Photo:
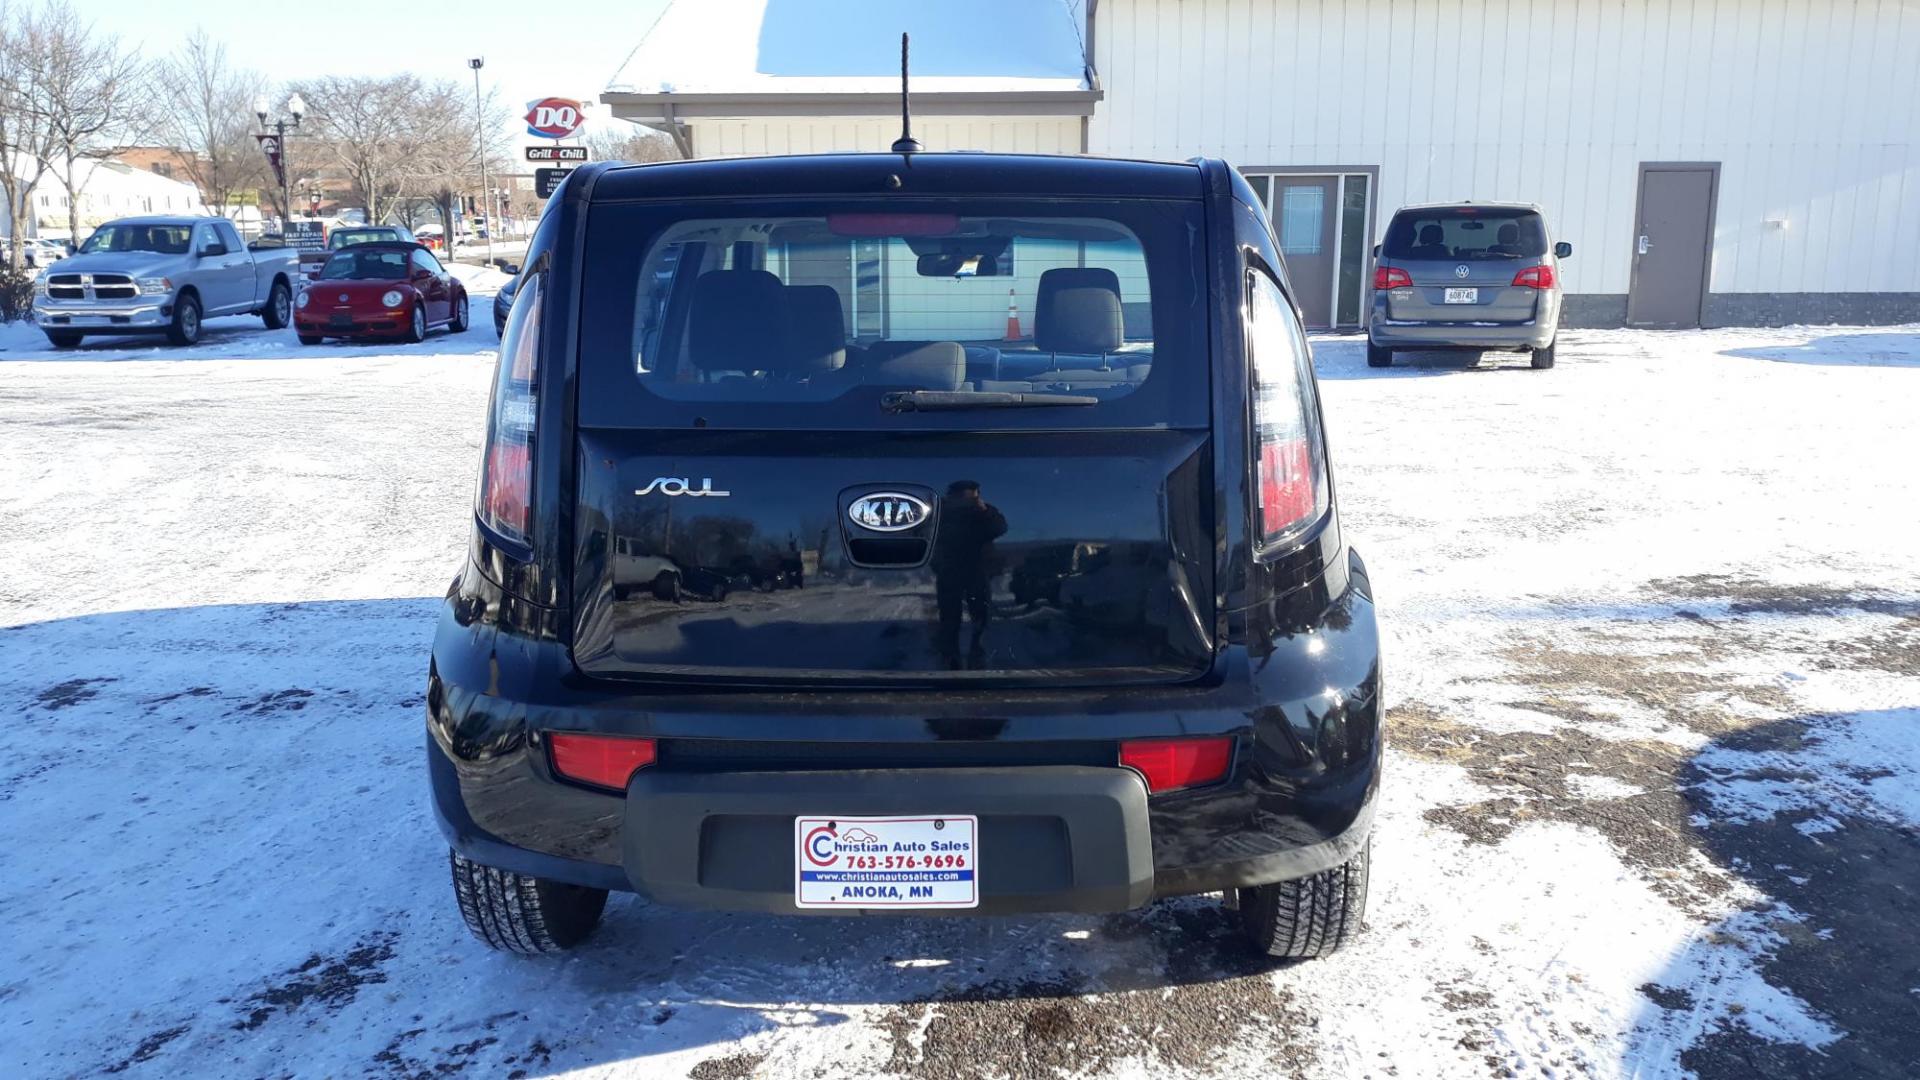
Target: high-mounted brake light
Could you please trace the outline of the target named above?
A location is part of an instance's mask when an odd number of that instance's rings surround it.
[[[624,791],[635,772],[654,763],[657,757],[657,745],[654,739],[580,734],[550,733],[547,738],[553,767],[559,775],[582,783]]]
[[[1388,266],[1376,266],[1374,277],[1374,289],[1382,290],[1400,287],[1409,287],[1413,284],[1410,274],[1404,269]]]
[[[1135,740],[1121,743],[1120,763],[1139,771],[1146,780],[1149,792],[1158,793],[1215,782],[1225,777],[1231,764],[1233,741],[1230,737]]]
[[[1555,272],[1551,265],[1539,265],[1519,271],[1512,280],[1512,286],[1540,289],[1552,289],[1556,282]]]
[[[1272,280],[1260,272],[1249,273],[1249,328],[1247,342],[1252,359],[1254,432],[1256,440],[1254,497],[1259,541],[1274,542],[1318,520],[1329,504],[1317,411],[1312,406],[1309,346],[1294,314]]]
[[[509,540],[525,543],[530,535],[532,468],[532,452],[535,435],[537,398],[535,380],[541,331],[540,276],[529,277],[517,294],[502,337],[476,508],[478,519],[492,531]]]

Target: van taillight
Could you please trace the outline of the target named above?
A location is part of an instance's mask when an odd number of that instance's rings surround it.
[[[1512,280],[1512,286],[1540,289],[1551,289],[1556,285],[1555,270],[1547,264],[1520,270]]]
[[[1374,277],[1374,289],[1382,290],[1400,287],[1411,287],[1413,283],[1410,274],[1403,269],[1389,266],[1376,266]]]
[[[1249,346],[1252,362],[1254,435],[1256,442],[1254,494],[1258,536],[1262,544],[1275,541],[1319,519],[1329,504],[1317,413],[1312,407],[1310,351],[1297,318],[1269,277],[1256,271],[1250,275]]]
[[[525,544],[530,534],[532,467],[537,411],[535,380],[541,331],[540,278],[536,275],[525,281],[516,298],[502,337],[476,506],[477,517],[487,528],[509,540]]]
[[[1157,793],[1216,782],[1227,775],[1232,760],[1233,739],[1229,737],[1131,740],[1121,743],[1120,763],[1139,772],[1146,781],[1150,793]]]

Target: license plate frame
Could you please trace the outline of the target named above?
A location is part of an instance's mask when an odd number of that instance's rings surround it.
[[[801,909],[886,910],[951,910],[979,906],[979,825],[977,816],[968,814],[875,816],[808,815],[794,818],[794,902]]]
[[[1450,305],[1479,304],[1479,289],[1475,287],[1449,287],[1444,289],[1443,302]]]

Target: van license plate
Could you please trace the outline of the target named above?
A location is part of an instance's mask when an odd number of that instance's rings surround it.
[[[1478,304],[1478,288],[1447,288],[1444,292],[1444,303],[1449,304]]]
[[[795,902],[800,908],[970,908],[979,906],[977,823],[974,815],[899,817],[796,817]]]

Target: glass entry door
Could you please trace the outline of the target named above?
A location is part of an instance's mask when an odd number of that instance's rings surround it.
[[[1247,177],[1268,211],[1289,278],[1310,327],[1359,326],[1365,283],[1363,275],[1367,256],[1371,177],[1366,173],[1314,172],[1252,173]]]

